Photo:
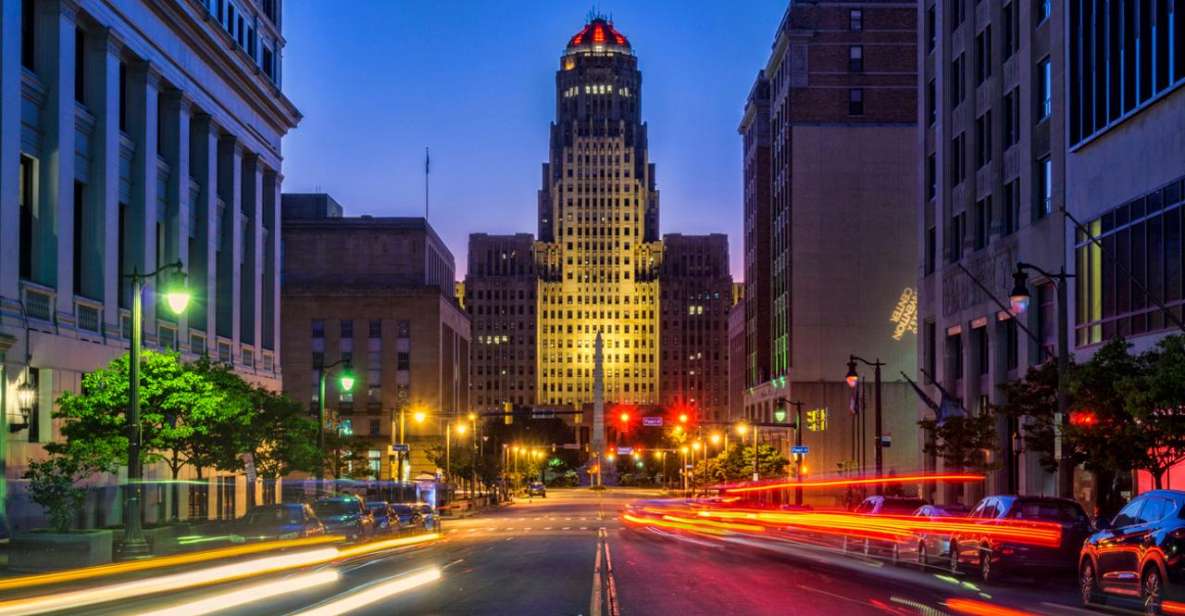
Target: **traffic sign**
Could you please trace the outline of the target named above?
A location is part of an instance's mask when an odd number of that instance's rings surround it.
[[[891,435],[884,435],[881,439],[881,446],[886,448],[891,446],[891,442],[892,438]]]
[[[396,452],[405,453],[409,453],[409,445],[402,443],[392,444],[392,450]]]
[[[809,450],[809,446],[803,445],[794,445],[791,450],[793,454],[804,455],[808,454]]]
[[[561,445],[561,448],[566,449],[579,450],[581,446],[577,443],[565,443]]]
[[[547,419],[555,417],[555,413],[554,409],[533,409],[531,415],[531,419]]]
[[[642,418],[642,425],[646,427],[663,427],[663,417],[659,416],[646,416]]]
[[[617,454],[622,456],[629,455],[633,452],[633,447],[617,447]]]

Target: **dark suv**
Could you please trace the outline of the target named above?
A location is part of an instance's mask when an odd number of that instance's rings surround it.
[[[1180,555],[1185,548],[1185,492],[1173,490],[1155,490],[1140,495],[1132,500],[1111,521],[1099,520],[1100,530],[1089,537],[1081,549],[1079,568],[1080,591],[1084,603],[1103,603],[1108,597],[1121,596],[1140,599],[1147,614],[1160,614],[1162,602],[1169,599],[1178,600],[1185,598],[1185,571]]]
[[[1045,573],[1064,570],[1073,572],[1082,542],[1093,532],[1090,521],[1081,506],[1075,500],[1060,498],[1032,496],[1001,495],[987,497],[981,500],[968,516],[979,524],[988,525],[1027,521],[1056,523],[1061,526],[1060,543],[1056,546],[1042,546],[1004,541],[987,533],[967,532],[952,536],[950,554],[952,570],[964,565],[976,566],[984,581],[996,581],[1007,571],[1029,570]]]

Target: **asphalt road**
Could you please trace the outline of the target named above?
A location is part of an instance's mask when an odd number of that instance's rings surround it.
[[[353,614],[522,614],[599,616],[669,614],[678,616],[736,614],[958,614],[951,599],[979,602],[971,606],[1005,607],[1052,615],[1089,613],[1078,607],[1073,579],[1010,582],[986,587],[969,578],[954,578],[940,571],[925,571],[847,556],[817,546],[784,544],[772,547],[742,538],[707,540],[623,527],[618,515],[622,506],[634,499],[655,497],[651,492],[613,490],[600,494],[584,490],[552,491],[546,499],[525,500],[483,515],[445,522],[443,540],[428,545],[391,551],[322,566],[340,571],[340,580],[318,586],[293,588],[277,596],[235,608],[228,603],[219,614],[295,614],[317,605],[338,614],[343,603],[408,574],[439,566],[441,578],[349,612]],[[94,606],[76,613],[119,614],[178,608],[200,599],[308,573],[304,570],[260,576],[239,582]]]

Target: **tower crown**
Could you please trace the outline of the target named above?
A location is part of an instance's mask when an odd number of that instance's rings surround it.
[[[565,53],[573,53],[579,51],[604,51],[611,50],[620,52],[631,53],[632,49],[628,39],[614,28],[612,21],[600,16],[595,16],[583,28],[570,39]]]

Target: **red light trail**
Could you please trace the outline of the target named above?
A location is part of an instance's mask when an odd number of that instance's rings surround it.
[[[953,473],[949,474],[921,474],[887,477],[875,477],[844,479],[793,481],[783,481],[738,487],[719,486],[721,489],[730,494],[755,492],[778,489],[797,488],[853,487],[871,485],[884,485],[923,482],[950,482],[983,481],[986,476],[979,474]]]

